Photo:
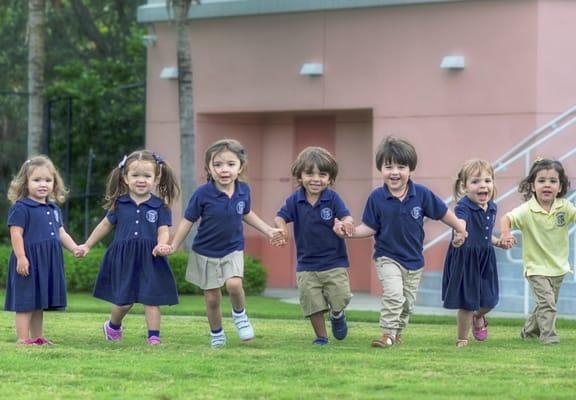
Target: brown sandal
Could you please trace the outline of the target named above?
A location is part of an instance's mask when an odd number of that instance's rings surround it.
[[[371,346],[374,347],[381,348],[385,348],[393,346],[396,342],[396,340],[395,336],[388,334],[383,334],[379,339],[373,340]]]

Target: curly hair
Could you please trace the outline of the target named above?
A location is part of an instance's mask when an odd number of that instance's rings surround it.
[[[51,160],[46,155],[38,155],[24,162],[19,171],[14,177],[11,182],[8,190],[7,197],[11,203],[15,203],[16,201],[26,197],[29,195],[28,188],[28,180],[33,171],[39,167],[46,167],[53,176],[54,182],[52,193],[49,194],[48,199],[56,202],[62,204],[66,201],[68,191],[65,186],[63,179]]]

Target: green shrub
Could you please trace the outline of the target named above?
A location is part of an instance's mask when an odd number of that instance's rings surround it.
[[[86,257],[82,258],[76,258],[66,251],[64,252],[67,281],[68,290],[72,292],[91,292],[93,288],[105,250],[104,246],[99,246],[92,249]],[[245,254],[244,279],[244,287],[246,294],[253,295],[261,294],[266,289],[266,271],[260,262],[251,256]],[[179,294],[202,294],[202,290],[184,279],[187,265],[188,253],[181,251],[169,256],[169,262],[174,274],[176,281]],[[6,282],[9,258],[11,250],[10,246],[0,246],[0,287],[5,287]]]

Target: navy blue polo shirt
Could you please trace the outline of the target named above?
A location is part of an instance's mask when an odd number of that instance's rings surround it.
[[[300,188],[286,200],[285,205],[278,211],[277,216],[282,218],[287,223],[294,222],[294,232],[297,250],[297,271],[323,271],[338,267],[348,267],[349,265],[346,248],[344,240],[340,238],[333,232],[334,218],[343,218],[351,214],[338,194],[330,189],[325,189],[313,207],[307,200],[304,188]]]
[[[211,180],[197,189],[192,196],[185,211],[184,217],[193,223],[201,219],[193,244],[193,249],[196,253],[213,258],[221,258],[235,251],[244,250],[243,217],[251,211],[250,187],[244,182],[236,181],[234,193],[231,198],[218,189]]]
[[[393,259],[409,270],[417,270],[424,266],[423,248],[424,234],[423,224],[426,217],[436,220],[443,218],[448,210],[446,204],[430,190],[424,186],[416,184],[409,179],[408,183],[409,187],[406,197],[401,201],[390,193],[386,185],[376,189],[369,195],[361,221],[375,231],[374,259],[384,256]]]
[[[152,195],[148,200],[137,205],[128,195],[123,195],[117,199],[114,210],[108,211],[106,216],[109,222],[115,226],[115,232],[114,241],[120,241],[132,239],[148,239],[156,242],[158,237],[158,228],[162,226],[171,226],[171,211],[159,197]]]
[[[462,247],[463,248],[479,248],[492,247],[491,237],[496,220],[497,206],[492,200],[488,202],[487,210],[485,211],[466,196],[459,200],[455,208],[455,213],[457,217],[466,221],[468,235]]]
[[[49,202],[45,204],[36,201],[27,197],[19,200],[14,203],[9,210],[8,217],[8,226],[16,226],[24,228],[23,237],[25,245],[28,246],[34,243],[51,239],[60,240],[59,232],[62,225],[62,214],[60,209],[56,204]]]

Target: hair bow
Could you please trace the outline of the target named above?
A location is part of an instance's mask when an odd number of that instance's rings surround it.
[[[156,163],[156,164],[160,165],[164,164],[164,160],[161,157],[161,156],[154,152],[152,155]]]
[[[118,165],[118,166],[119,169],[123,169],[125,166],[127,160],[127,156],[125,155],[124,154],[123,158]]]

